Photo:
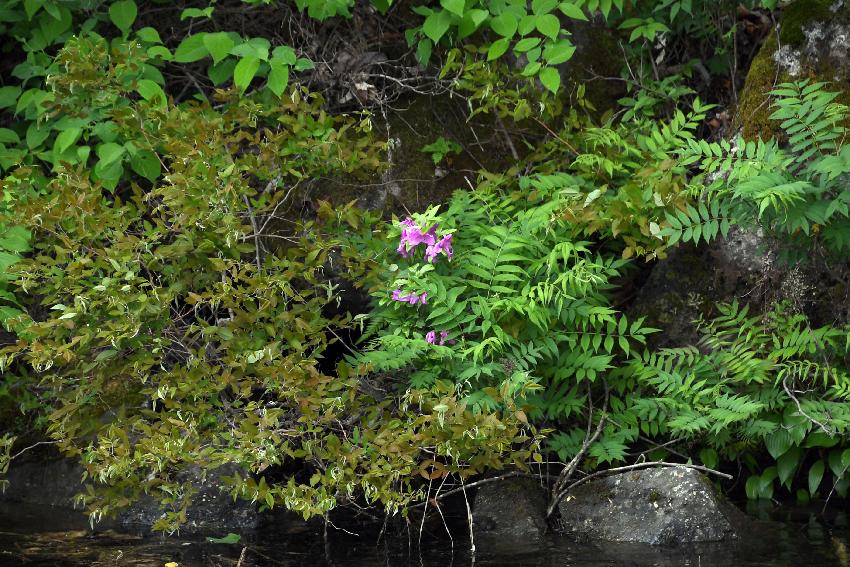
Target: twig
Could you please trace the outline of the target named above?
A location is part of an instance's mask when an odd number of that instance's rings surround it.
[[[470,553],[474,556],[476,550],[475,546],[474,537],[474,531],[473,518],[471,508],[468,499],[465,486],[463,481],[463,477],[461,475],[460,479],[461,483],[461,487],[463,494],[467,512],[467,519],[469,532],[470,542]]]
[[[502,481],[514,477],[520,477],[537,478],[537,475],[526,473],[519,471],[514,471],[494,477],[491,477],[483,479],[467,484],[464,486],[447,491],[434,497],[435,500],[439,500],[455,494],[465,492],[465,488],[474,488],[489,483]],[[427,499],[426,501],[412,506],[409,508],[413,509],[425,506],[427,507]]]
[[[242,548],[242,550],[240,556],[236,565],[236,567],[241,567],[245,558],[248,547],[246,546]]]
[[[256,220],[253,209],[247,196],[243,194],[243,199],[247,207],[249,214],[251,223],[255,236],[259,236],[260,232]],[[260,250],[261,241],[257,237],[255,240],[255,254],[258,271],[262,271],[262,264]]]
[[[53,441],[40,441],[33,444],[22,449],[14,455],[10,457],[10,461],[18,457],[25,452],[34,448],[38,446],[43,445],[56,444],[61,441],[55,440]]]

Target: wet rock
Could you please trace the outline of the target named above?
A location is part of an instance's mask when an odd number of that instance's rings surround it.
[[[14,460],[6,477],[9,482],[8,488],[0,497],[0,501],[25,503],[32,506],[54,509],[74,510],[74,495],[86,492],[83,483],[83,468],[75,460],[60,458]],[[255,529],[259,524],[259,516],[256,506],[241,500],[234,501],[224,487],[223,477],[240,473],[235,467],[225,466],[204,474],[197,468],[182,474],[198,489],[187,512],[187,521],[180,531],[185,534],[202,533],[237,532]],[[120,512],[116,521],[122,526],[137,531],[147,532],[163,512],[152,498],[145,497]],[[81,507],[77,504],[75,512],[84,518]]]
[[[561,527],[569,535],[580,540],[596,540],[670,545],[685,543],[720,541],[737,537],[743,525],[743,514],[717,494],[713,486],[704,476],[692,469],[679,467],[647,469],[614,475],[580,486],[560,503]]]
[[[539,538],[547,531],[546,514],[546,506],[547,492],[536,480],[528,478],[511,478],[502,481],[486,484],[479,488],[474,500],[473,517],[474,535],[476,542],[483,541],[488,545],[499,544],[510,546],[512,542],[522,542],[530,539]]]
[[[181,533],[189,534],[200,533],[225,533],[230,532],[243,533],[257,528],[260,523],[260,516],[255,505],[240,499],[234,501],[229,493],[229,489],[223,480],[225,476],[242,475],[241,469],[231,465],[226,465],[211,471],[202,471],[195,467],[182,474],[186,481],[190,482],[198,492],[193,497],[186,515],[186,522],[180,528]],[[119,515],[120,523],[126,528],[138,530],[148,530],[164,513],[153,499],[144,497]]]

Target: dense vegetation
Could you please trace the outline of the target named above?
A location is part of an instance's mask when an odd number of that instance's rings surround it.
[[[735,230],[761,230],[791,263],[805,261],[813,251],[846,264],[850,247],[850,145],[845,143],[850,112],[822,82],[781,83],[770,95],[777,137],[747,140],[716,127],[715,104],[733,104],[715,84],[739,80],[737,3],[713,0],[447,0],[414,3],[383,0],[245,0],[193,6],[129,0],[0,0],[4,84],[0,88],[0,271],[0,318],[6,330],[0,356],[0,402],[7,431],[0,439],[0,472],[35,443],[46,439],[87,468],[88,491],[79,497],[95,521],[150,493],[164,508],[156,528],[171,532],[184,520],[195,489],[185,471],[226,466],[233,496],[317,516],[341,504],[367,502],[400,514],[479,475],[515,470],[552,475],[558,499],[574,474],[648,459],[694,463],[739,473],[751,499],[791,490],[801,499],[845,493],[850,485],[850,329],[842,321],[813,321],[793,305],[778,303],[756,312],[737,302],[701,305],[700,343],[660,349],[652,338],[665,332],[625,313],[619,292],[643,267],[686,243],[705,246]],[[372,211],[332,194],[314,199],[316,185],[344,179],[368,192],[368,179],[388,179],[394,147],[382,126],[395,101],[437,96],[459,101],[467,116],[487,119],[512,156],[502,167],[481,168],[446,200],[419,207],[403,200]],[[592,97],[593,81],[569,66],[589,28],[609,40],[623,72],[615,80],[623,94],[615,102]],[[436,136],[420,149],[440,168],[468,150],[461,142]],[[742,8],[765,14],[777,6],[765,0]],[[361,53],[334,51],[356,44]]]

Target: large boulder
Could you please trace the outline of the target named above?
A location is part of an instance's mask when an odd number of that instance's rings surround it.
[[[37,458],[22,459],[13,461],[5,478],[9,483],[6,491],[0,494],[0,502],[23,503],[37,507],[48,517],[60,510],[66,510],[83,516],[79,505],[75,506],[74,495],[85,492],[83,481],[83,467],[75,461],[51,453]],[[187,512],[187,522],[180,528],[183,534],[241,532],[254,529],[259,525],[260,517],[256,506],[241,500],[235,502],[226,491],[222,477],[239,473],[235,467],[226,466],[206,473],[196,469],[183,473],[184,477],[198,489]],[[117,522],[125,528],[146,533],[163,513],[156,502],[147,496],[119,513]],[[110,527],[115,523],[110,521],[105,525]]]
[[[779,83],[807,78],[831,83],[829,89],[840,91],[837,101],[846,104],[850,101],[850,89],[847,85],[847,80],[850,76],[850,2],[843,0],[793,0],[784,4],[779,20],[779,31],[768,33],[761,48],[751,64],[736,112],[734,123],[741,128],[746,139],[753,139],[760,136],[765,139],[776,136],[778,123],[768,118],[773,111],[768,100],[768,93]]]
[[[744,516],[719,495],[709,481],[695,470],[683,467],[645,469],[609,476],[580,486],[560,502],[561,527],[565,533],[579,540],[629,542],[651,544],[674,544],[719,541],[737,537]]]
[[[539,539],[547,531],[546,514],[547,491],[535,479],[525,478],[511,478],[483,485],[475,496],[473,512],[473,527],[476,544],[480,541],[486,542],[489,547],[493,542],[509,546]]]

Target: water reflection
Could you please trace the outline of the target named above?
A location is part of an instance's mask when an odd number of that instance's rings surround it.
[[[491,542],[479,542],[474,558],[468,553],[469,539],[454,529],[453,546],[445,534],[432,533],[423,540],[421,552],[416,549],[416,535],[411,533],[410,544],[404,530],[378,539],[378,530],[361,531],[359,538],[331,528],[326,534],[320,525],[286,531],[269,525],[236,545],[212,544],[202,538],[173,538],[147,537],[119,532],[106,525],[92,533],[79,513],[7,504],[0,507],[0,565],[105,566],[161,567],[171,561],[182,567],[220,566],[363,567],[396,566],[425,567],[488,567],[651,566],[664,567],[732,565],[745,567],[850,566],[850,528],[846,512],[837,508],[823,511],[817,508],[755,508],[748,510],[757,520],[745,536],[738,541],[671,548],[632,544],[598,544],[569,542],[556,537],[522,547],[501,547]]]

